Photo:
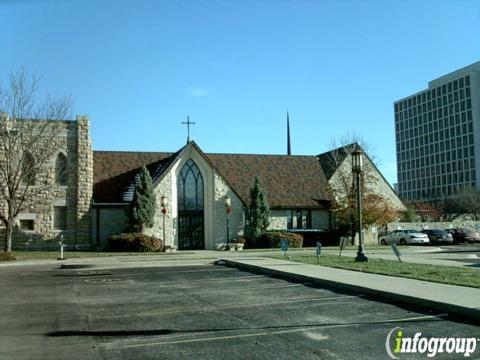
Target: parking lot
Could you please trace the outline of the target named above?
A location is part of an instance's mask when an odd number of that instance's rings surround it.
[[[370,359],[388,359],[385,348],[386,335],[395,327],[401,327],[406,335],[421,332],[425,336],[480,337],[480,326],[425,310],[419,311],[360,295],[335,291],[303,283],[293,282],[215,265],[110,269],[106,270],[86,269],[58,269],[58,265],[3,268],[0,274],[2,319],[0,325],[0,358],[5,359],[223,359]]]

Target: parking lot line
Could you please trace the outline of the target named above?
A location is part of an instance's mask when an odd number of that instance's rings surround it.
[[[128,344],[120,345],[117,341],[101,344],[101,347],[105,349],[124,348],[133,348],[180,344],[191,343],[214,341],[235,339],[248,337],[269,336],[293,333],[300,333],[320,329],[327,329],[377,324],[386,324],[407,322],[416,321],[422,321],[430,319],[438,318],[438,321],[442,321],[441,318],[447,316],[447,314],[441,314],[439,315],[431,315],[385,320],[370,321],[362,323],[362,322],[339,324],[314,325],[306,327],[299,326],[298,328],[283,330],[271,330],[259,331],[243,334],[229,335],[189,339],[171,340],[155,342]],[[224,331],[237,331],[243,329],[234,329],[232,330],[221,330]],[[171,337],[181,336],[185,336],[183,333],[178,335],[174,335]],[[275,326],[267,327],[264,329],[275,328]],[[216,330],[212,330],[214,333]]]
[[[305,286],[313,283],[307,282],[306,283],[290,284],[285,284],[266,286],[261,286],[249,288],[230,289],[220,290],[212,290],[200,292],[190,292],[190,294],[197,295],[216,293],[226,293],[235,292],[252,291],[263,290],[276,289]]]
[[[289,300],[274,301],[257,303],[242,304],[232,305],[234,304],[224,305],[209,304],[203,303],[196,307],[189,306],[188,308],[177,310],[161,310],[153,312],[152,311],[144,313],[127,314],[123,315],[121,314],[115,315],[115,319],[122,318],[127,318],[132,317],[139,318],[143,316],[150,317],[154,314],[155,316],[192,313],[196,313],[217,311],[255,307],[263,306],[266,307],[274,305],[279,305],[306,302],[326,302],[331,301],[333,302],[361,298],[365,295],[347,295],[345,296],[319,297],[315,298],[311,297],[309,298],[300,298]],[[93,318],[97,321],[103,319],[111,319],[111,316],[100,317],[96,316]]]

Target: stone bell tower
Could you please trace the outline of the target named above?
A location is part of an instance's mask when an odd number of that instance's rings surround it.
[[[92,214],[93,184],[93,152],[89,130],[90,126],[90,122],[88,116],[83,116],[77,115],[76,119],[77,125],[77,164],[76,175],[77,181],[76,204],[76,235],[75,244],[83,247],[87,245],[92,246],[91,239]]]

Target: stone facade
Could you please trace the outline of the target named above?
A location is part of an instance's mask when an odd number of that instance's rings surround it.
[[[77,116],[77,140],[76,183],[76,221],[76,245],[82,244],[86,245],[90,244],[91,238],[91,210],[93,191],[93,153],[91,141],[89,133],[89,120],[87,116]]]
[[[27,202],[22,212],[18,215],[12,245],[13,249],[58,248],[58,242],[61,238],[68,245],[85,248],[92,247],[91,238],[91,212],[93,181],[93,154],[90,139],[88,118],[79,116],[76,121],[54,121],[56,136],[53,145],[52,155],[45,165],[38,173],[30,190]],[[66,185],[58,185],[55,180],[56,168],[56,161],[58,156],[66,156]],[[54,230],[54,217],[55,207],[66,209],[66,228],[62,230]],[[33,230],[20,230],[20,221],[29,220],[33,221]]]
[[[214,198],[215,205],[214,209],[215,213],[215,245],[227,242],[226,215],[227,217],[225,206],[225,197],[228,196],[231,198],[231,212],[229,215],[229,240],[238,239],[239,236],[243,235],[244,213],[243,203],[222,177],[217,173],[215,171],[215,181],[214,185],[215,191],[215,200]]]
[[[278,210],[272,209],[271,211],[270,218],[270,222],[269,229],[272,230],[280,230],[287,229],[287,211],[285,210]]]
[[[364,156],[364,170],[366,182],[364,185],[367,191],[381,196],[391,207],[399,212],[405,211],[406,207],[395,192],[381,174],[376,167],[367,156]],[[345,182],[351,184],[353,181],[351,166],[352,162],[351,155],[348,155],[341,163],[329,181],[329,185],[334,189],[335,196],[345,196]],[[363,231],[365,244],[377,244],[377,239],[378,230],[377,226],[373,226]],[[358,244],[358,235],[354,242]]]
[[[157,208],[154,220],[154,225],[150,228],[144,230],[144,233],[163,239],[163,214],[161,211],[161,196],[167,197],[167,211],[165,217],[165,244],[171,246],[178,246],[178,231],[177,180],[179,172],[187,160],[192,159],[199,168],[204,180],[204,211],[205,249],[214,249],[218,243],[226,242],[226,215],[224,203],[224,199],[226,195],[230,196],[232,200],[232,211],[230,215],[230,239],[236,238],[243,233],[243,205],[241,201],[221,177],[215,171],[205,159],[194,149],[189,149],[179,160],[172,165],[170,171],[166,173],[155,187],[154,191],[156,196]]]
[[[392,207],[401,211],[405,210],[405,207],[403,203],[381,174],[371,162],[367,156],[364,156],[364,172],[367,180],[364,185],[368,192],[377,194],[385,199]],[[329,181],[329,184],[335,191],[336,196],[344,196],[346,195],[344,191],[345,187],[344,183],[352,184],[353,180],[351,168],[351,155],[348,155],[341,163]]]
[[[172,212],[172,205],[173,201],[172,196],[172,188],[174,183],[173,174],[169,171],[155,187],[154,192],[156,196],[156,211],[154,221],[154,225],[150,228],[143,231],[147,234],[164,240],[166,246],[176,246],[175,239],[176,232],[175,231],[176,227],[173,222],[176,221],[176,217]],[[162,213],[161,196],[165,196],[167,200],[167,204],[165,216],[165,240],[163,232],[164,214]]]

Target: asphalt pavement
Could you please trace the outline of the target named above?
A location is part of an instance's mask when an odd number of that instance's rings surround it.
[[[423,336],[480,337],[480,328],[475,324],[431,310],[400,305],[361,294],[316,285],[310,282],[292,281],[221,266],[212,265],[144,267],[98,267],[92,262],[90,268],[61,268],[57,263],[20,267],[3,267],[0,273],[2,317],[0,323],[0,359],[316,359],[388,359],[385,344],[387,335],[394,327],[401,327],[406,335],[422,332]],[[421,355],[412,358],[427,358]]]

